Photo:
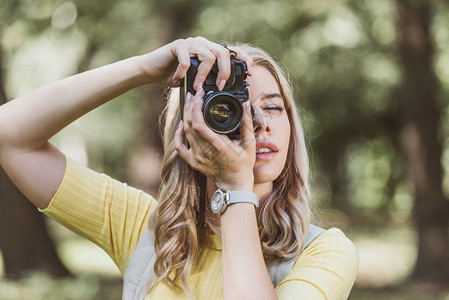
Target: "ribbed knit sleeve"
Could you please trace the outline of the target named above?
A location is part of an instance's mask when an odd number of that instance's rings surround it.
[[[82,166],[66,157],[66,171],[61,184],[47,208],[40,211],[75,232],[85,237],[101,247],[110,255],[123,274],[140,237],[147,225],[147,221],[150,214],[157,206],[156,200],[147,194],[109,177]]]
[[[328,299],[332,300],[347,299],[356,278],[359,262],[358,253],[353,243],[337,228],[332,228],[323,233],[310,244],[301,254],[298,258],[293,268],[279,284],[276,288],[276,292],[279,300],[296,299],[306,299],[310,300],[321,299]]]

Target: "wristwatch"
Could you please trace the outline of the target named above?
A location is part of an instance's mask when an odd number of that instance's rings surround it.
[[[253,203],[258,208],[259,204],[258,198],[256,194],[248,191],[224,191],[219,188],[214,193],[211,200],[211,207],[213,212],[222,214],[226,209],[228,205],[235,203],[239,203],[244,202]]]

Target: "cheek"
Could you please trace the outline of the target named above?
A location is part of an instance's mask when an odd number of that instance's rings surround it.
[[[279,120],[278,125],[277,136],[276,140],[282,150],[282,154],[280,157],[282,164],[285,164],[286,160],[287,160],[288,150],[290,142],[291,131],[290,124],[288,117],[286,117]]]
[[[291,132],[290,123],[288,119],[288,117],[285,117],[282,123],[282,129],[280,132],[280,133],[282,136],[282,143],[283,147],[287,152],[288,148],[288,144],[289,146]]]

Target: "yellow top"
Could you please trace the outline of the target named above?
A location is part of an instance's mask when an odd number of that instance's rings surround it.
[[[148,218],[157,205],[157,201],[151,196],[141,191],[82,166],[67,158],[66,170],[62,183],[47,208],[41,211],[66,227],[94,242],[106,251],[117,265],[123,274],[141,235],[146,228]],[[277,299],[346,299],[355,280],[358,269],[358,253],[352,242],[338,229],[333,228],[324,232],[307,247],[298,258],[293,268],[279,284],[276,288]],[[221,241],[219,237],[213,236],[202,250],[189,278],[189,283],[195,299],[222,299],[222,274]],[[168,286],[161,282],[152,288],[146,299],[188,299],[183,292],[171,290]]]

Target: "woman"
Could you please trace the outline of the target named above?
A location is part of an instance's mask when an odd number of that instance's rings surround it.
[[[211,131],[204,122],[201,112],[204,94],[202,85],[214,62],[218,64],[217,87],[221,90],[229,76],[230,57],[228,49],[200,37],[175,41],[146,55],[135,57],[61,80],[8,103],[0,108],[0,163],[10,177],[26,196],[42,211],[59,222],[93,241],[107,251],[124,274],[140,238],[148,225],[153,234],[155,252],[154,273],[147,284],[147,299],[220,299],[346,299],[356,277],[358,265],[357,253],[352,243],[337,229],[333,228],[322,233],[306,247],[297,259],[308,231],[310,216],[307,154],[302,131],[293,101],[291,90],[283,73],[273,60],[262,50],[244,45],[230,47],[248,67],[249,101],[244,105],[245,113],[239,140],[232,141]],[[156,200],[148,195],[79,165],[64,156],[48,142],[49,138],[70,123],[96,107],[131,89],[144,84],[157,83],[175,86],[188,70],[191,56],[196,56],[201,62],[194,83],[195,95],[187,95],[183,122],[179,122],[178,99],[172,98],[167,102],[161,189]],[[213,213],[209,206],[212,196],[217,189],[242,193],[241,201],[228,206],[223,213]],[[197,170],[207,176],[206,230],[198,227],[199,182]],[[268,274],[266,264],[277,258],[294,260],[294,264],[277,284]],[[245,202],[254,196],[258,202],[258,209],[253,203]],[[249,103],[254,108],[254,117],[252,121]],[[183,142],[184,134],[190,145],[189,149]]]

